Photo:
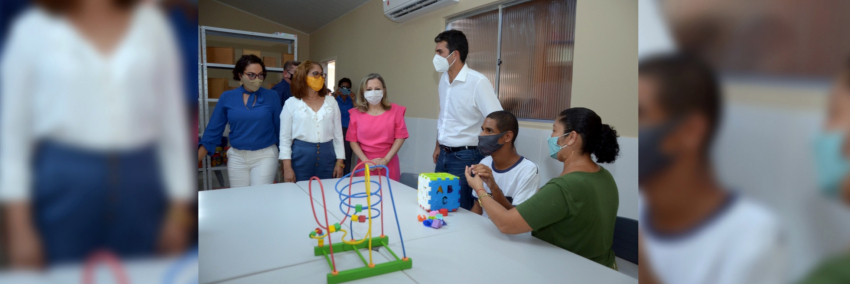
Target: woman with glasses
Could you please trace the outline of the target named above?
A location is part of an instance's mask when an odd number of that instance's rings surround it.
[[[233,78],[241,82],[241,86],[235,89],[224,92],[216,105],[200,144],[198,154],[199,161],[206,155],[213,154],[222,137],[226,124],[230,125],[229,140],[232,147],[227,151],[228,161],[227,166],[231,187],[240,187],[273,183],[277,168],[277,162],[278,150],[276,146],[279,137],[281,104],[276,92],[260,87],[266,75],[266,70],[261,58],[254,55],[243,55],[233,69]]]
[[[343,176],[344,160],[344,151],[340,109],[335,99],[325,85],[325,77],[322,66],[312,61],[307,61],[297,67],[292,79],[291,92],[293,96],[286,101],[280,116],[280,153],[279,157],[282,161],[285,182],[293,182],[307,180],[314,176],[322,179],[337,178]]]

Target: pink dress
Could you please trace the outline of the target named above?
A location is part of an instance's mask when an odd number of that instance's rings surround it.
[[[372,159],[385,157],[390,150],[396,138],[397,139],[405,139],[409,137],[404,118],[406,108],[396,104],[391,104],[391,109],[384,112],[383,114],[375,116],[362,112],[355,108],[349,109],[350,119],[346,140],[350,142],[357,142],[367,158]],[[388,177],[399,182],[400,176],[400,166],[398,156],[396,155],[386,165],[390,170]],[[370,175],[378,174],[385,175],[383,172],[370,172]],[[362,176],[366,173],[362,172],[355,176]]]

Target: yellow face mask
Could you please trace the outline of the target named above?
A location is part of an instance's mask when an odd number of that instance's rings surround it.
[[[317,92],[323,89],[324,85],[324,78],[320,76],[317,77],[309,76],[306,78],[308,86],[310,87]]]

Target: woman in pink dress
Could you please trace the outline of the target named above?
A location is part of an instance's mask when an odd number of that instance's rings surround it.
[[[360,82],[360,89],[355,98],[355,108],[349,109],[350,121],[346,140],[350,142],[353,151],[360,161],[371,161],[378,165],[386,165],[389,169],[389,178],[399,181],[400,177],[399,161],[396,154],[403,144],[405,139],[409,137],[404,119],[405,107],[388,102],[384,80],[379,74],[371,73]],[[383,170],[375,172],[370,172],[370,175],[386,175]],[[364,176],[363,171],[355,176]]]

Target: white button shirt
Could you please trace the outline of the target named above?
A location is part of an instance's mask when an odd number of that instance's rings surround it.
[[[450,84],[448,72],[443,73],[440,80],[439,87],[440,110],[438,120],[438,144],[451,147],[472,146],[477,146],[481,126],[486,116],[495,111],[504,110],[495,94],[493,86],[484,75],[465,65]]]
[[[280,115],[280,119],[281,131],[280,129],[279,159],[283,160],[292,159],[292,141],[295,139],[312,143],[324,143],[332,140],[335,153],[337,159],[344,159],[345,155],[344,151],[340,109],[336,101],[332,95],[328,93],[325,97],[323,104],[317,112],[313,111],[307,104],[300,99],[292,97],[287,100]]]
[[[38,140],[47,139],[85,149],[104,151],[125,151],[156,144],[164,185],[171,199],[194,199],[195,185],[190,149],[190,136],[183,97],[181,68],[175,40],[166,20],[159,10],[151,4],[143,4],[135,7],[127,33],[111,54],[103,55],[65,19],[52,16],[39,8],[32,8],[22,14],[13,27],[2,60],[2,87],[0,109],[0,200],[28,200],[31,194],[34,145]]]

